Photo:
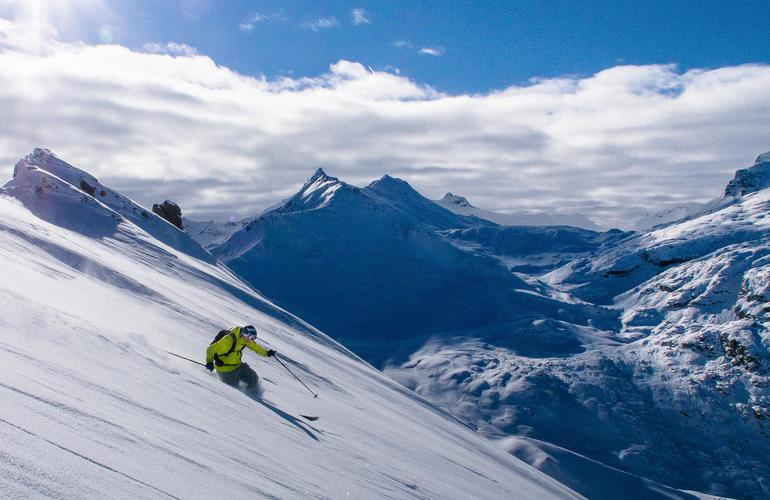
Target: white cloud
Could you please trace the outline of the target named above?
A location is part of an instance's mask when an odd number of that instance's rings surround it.
[[[175,56],[183,56],[190,57],[198,55],[198,51],[196,48],[183,43],[169,42],[165,43],[166,44],[154,42],[152,43],[145,43],[142,47],[145,52],[156,54],[165,54]]]
[[[333,17],[322,17],[317,19],[312,20],[305,23],[301,26],[304,29],[309,29],[313,31],[318,31],[331,28],[338,27],[339,23],[337,19]]]
[[[445,53],[445,49],[440,46],[435,47],[423,47],[419,49],[418,53],[424,55],[428,55],[436,57],[442,57]]]
[[[239,28],[243,31],[250,31],[255,28],[257,24],[273,20],[282,19],[282,15],[280,13],[264,14],[254,12],[248,16],[247,20],[239,24]]]
[[[419,55],[427,55],[435,57],[440,57],[445,55],[445,51],[444,47],[440,46],[433,46],[419,47],[408,41],[404,40],[399,40],[395,42],[394,41],[393,46],[397,48],[407,49],[416,51]]]
[[[365,10],[362,8],[355,8],[351,11],[352,21],[353,19],[353,24],[357,26],[363,24],[367,24],[371,22],[367,16]]]
[[[475,204],[491,208],[581,212],[605,224],[628,226],[637,212],[667,204],[718,196],[736,169],[751,164],[756,155],[770,149],[770,65],[748,65],[681,72],[669,65],[618,66],[584,77],[543,79],[483,95],[446,95],[403,76],[384,71],[372,71],[357,62],[339,61],[325,74],[310,78],[269,79],[243,76],[202,55],[170,57],[109,45],[92,46],[49,41],[34,51],[15,37],[25,35],[10,23],[0,19],[0,162],[9,178],[15,161],[36,146],[46,147],[145,204],[167,198],[177,199],[186,213],[217,217],[253,214],[294,191],[318,165],[355,184],[363,184],[386,173],[405,178],[426,195],[439,198],[446,190],[465,195]]]

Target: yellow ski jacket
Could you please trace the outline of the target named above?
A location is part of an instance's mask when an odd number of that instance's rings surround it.
[[[229,331],[230,333],[208,347],[206,354],[206,364],[211,363],[218,359],[220,363],[215,363],[215,369],[219,372],[230,372],[235,370],[240,366],[243,349],[247,347],[259,355],[266,357],[268,350],[252,340],[249,340],[241,335],[241,327],[236,327]]]

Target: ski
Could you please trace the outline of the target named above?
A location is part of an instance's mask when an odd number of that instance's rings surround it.
[[[301,417],[310,421],[315,421],[319,419],[321,417],[316,416],[298,415]]]

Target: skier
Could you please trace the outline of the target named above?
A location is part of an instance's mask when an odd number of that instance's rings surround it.
[[[273,349],[267,349],[255,342],[257,332],[254,326],[248,325],[242,327],[238,326],[230,330],[221,330],[208,348],[206,354],[206,368],[210,371],[215,369],[221,380],[230,385],[237,387],[240,381],[244,381],[248,388],[252,388],[258,384],[258,374],[245,363],[241,362],[242,352],[245,347],[264,357],[273,357],[276,353]]]

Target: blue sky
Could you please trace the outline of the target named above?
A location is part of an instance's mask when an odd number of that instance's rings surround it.
[[[428,197],[439,198],[449,191],[465,196],[477,206],[508,212],[582,213],[605,227],[630,227],[641,214],[719,197],[736,170],[770,148],[770,2],[522,2],[281,2],[73,0],[0,0],[0,162],[10,174],[13,163],[36,147],[44,147],[146,205],[171,197],[191,216],[220,219],[252,215],[292,194],[317,167],[359,186],[387,174],[403,178]]]
[[[500,89],[535,78],[568,75],[587,75],[618,64],[677,64],[682,69],[727,66],[750,62],[770,62],[770,29],[763,20],[770,18],[770,1],[532,1],[318,1],[113,0],[108,8],[88,13],[89,2],[72,1],[81,21],[58,27],[63,39],[83,38],[96,43],[104,26],[111,30],[113,41],[136,49],[149,42],[174,42],[188,44],[223,65],[247,75],[316,76],[326,71],[329,65],[341,59],[357,61],[376,69],[396,68],[413,79],[448,93],[474,93]],[[368,22],[354,24],[353,10],[357,8]],[[325,28],[307,28],[320,19],[327,20]],[[422,48],[436,49],[433,55],[419,53]],[[67,4],[67,0],[50,1]]]

